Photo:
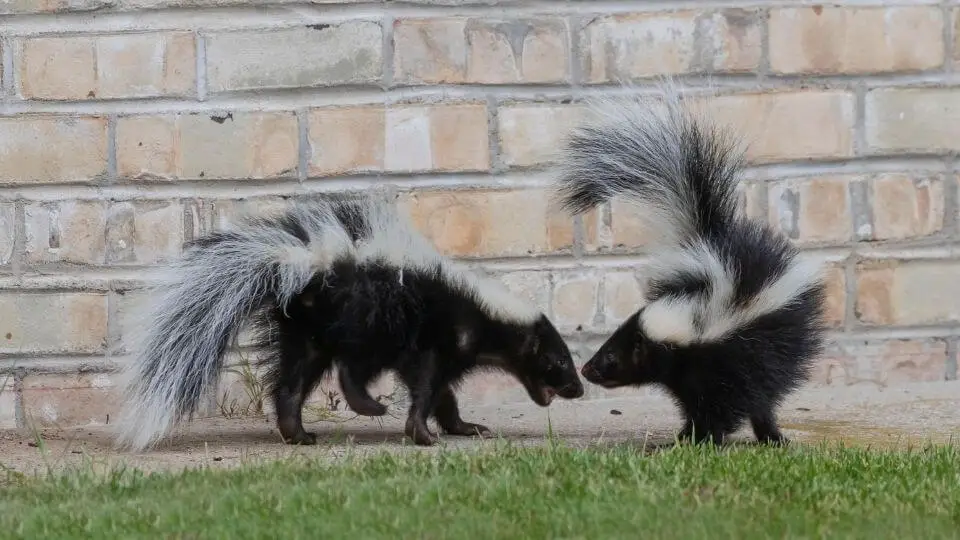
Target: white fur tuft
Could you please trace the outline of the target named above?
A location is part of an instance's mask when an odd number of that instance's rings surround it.
[[[150,291],[153,305],[141,314],[143,333],[133,339],[134,362],[127,365],[120,379],[124,382],[125,404],[118,426],[117,440],[120,445],[138,451],[154,445],[186,414],[191,413],[219,377],[224,350],[242,322],[269,296],[274,295],[282,308],[306,286],[318,268],[350,252],[353,246],[328,205],[298,206],[293,207],[291,214],[310,234],[313,253],[298,239],[282,229],[245,221],[232,228],[222,241],[188,250],[180,260],[170,265],[166,273]]]
[[[696,129],[711,146],[699,145],[699,149],[708,149],[725,158],[722,162],[716,162],[715,181],[710,190],[715,213],[733,214],[737,181],[735,173],[742,164],[743,153],[739,140],[703,119],[700,111],[687,105],[673,86],[665,83],[657,93],[624,97],[595,97],[586,101],[586,120],[572,131],[555,165],[559,174],[557,192],[564,207],[578,212],[616,197],[623,197],[638,208],[636,218],[640,220],[653,246],[673,246],[698,233],[695,217],[700,194],[689,187],[687,166],[691,161],[691,135]]]

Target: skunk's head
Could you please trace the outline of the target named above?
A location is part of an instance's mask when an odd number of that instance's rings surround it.
[[[575,399],[583,396],[584,390],[568,346],[554,326],[546,317],[541,315],[537,321],[523,327],[512,351],[508,351],[507,367],[521,382],[534,402],[542,406],[549,406],[555,396],[567,399]]]
[[[650,340],[645,336],[639,323],[640,310],[625,321],[606,341],[587,363],[581,369],[581,373],[588,382],[608,388],[614,388],[630,385],[638,385],[657,381],[660,357],[667,352],[663,346]]]

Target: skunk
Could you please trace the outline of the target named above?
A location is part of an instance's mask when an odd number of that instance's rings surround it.
[[[266,381],[274,402],[280,436],[289,444],[315,444],[316,436],[305,431],[301,417],[303,403],[322,376],[336,365],[347,404],[363,415],[383,414],[386,409],[367,394],[365,384],[384,371],[394,370],[410,391],[412,401],[404,433],[420,445],[432,445],[438,440],[425,423],[432,414],[445,433],[466,435],[487,433],[489,428],[462,420],[453,391],[464,376],[478,369],[493,368],[516,376],[535,403],[547,407],[555,395],[574,400],[585,392],[567,346],[551,322],[540,311],[511,295],[503,285],[441,256],[389,202],[369,195],[358,199],[301,201],[277,216],[247,217],[231,229],[208,234],[185,244],[184,254],[159,286],[160,297],[149,312],[144,334],[126,374],[124,415],[117,437],[118,444],[140,451],[154,445],[185,417],[195,412],[206,392],[217,382],[227,347],[246,320],[261,337],[268,367]]]
[[[678,93],[663,87],[657,96],[598,101],[590,107],[596,117],[575,127],[565,141],[557,164],[555,195],[562,208],[576,216],[617,196],[635,204],[652,237],[651,262],[644,276],[643,306],[617,328],[580,371],[585,380],[609,388],[658,384],[670,393],[686,419],[677,439],[719,444],[748,419],[759,442],[788,444],[777,424],[775,411],[784,398],[807,380],[814,358],[823,351],[825,327],[821,318],[825,293],[819,265],[800,259],[800,253],[787,239],[765,223],[749,219],[737,212],[737,187],[744,160],[737,139],[682,104]]]

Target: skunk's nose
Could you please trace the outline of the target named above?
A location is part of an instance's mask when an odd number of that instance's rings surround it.
[[[597,371],[592,362],[587,362],[581,369],[581,374],[587,381],[592,383],[597,384],[602,380],[602,377],[598,371]]]
[[[582,384],[578,381],[567,385],[557,391],[558,395],[567,399],[576,399],[582,397],[584,394],[584,388]]]

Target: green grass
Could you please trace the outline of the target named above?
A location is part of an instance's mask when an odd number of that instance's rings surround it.
[[[205,469],[149,476],[133,471],[100,474],[76,472],[52,477],[10,479],[0,491],[0,535],[34,538],[129,538],[133,537],[252,538],[536,538],[811,538],[960,538],[960,447],[939,447],[903,452],[819,447],[714,449],[683,446],[645,455],[633,448],[574,450],[558,446],[524,449],[501,445],[496,448],[466,452],[415,453],[352,458],[335,465],[301,459],[221,471]]]

